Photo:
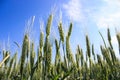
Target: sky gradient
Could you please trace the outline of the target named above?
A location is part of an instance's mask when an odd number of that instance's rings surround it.
[[[99,45],[104,43],[102,41],[102,40],[98,32],[99,31],[102,33],[106,40],[107,38],[107,32],[106,32],[108,27],[110,28],[112,37],[112,43],[117,54],[118,56],[118,48],[117,41],[115,35],[115,26],[119,32],[120,20],[120,1],[118,0],[72,0],[0,0],[0,47],[5,49],[9,38],[10,48],[15,49],[17,49],[13,46],[15,46],[14,41],[19,42],[17,43],[22,44],[23,37],[25,30],[26,24],[27,26],[27,21],[33,16],[35,16],[35,21],[34,21],[32,37],[33,41],[35,41],[37,47],[37,45],[40,33],[40,21],[43,21],[44,23],[44,29],[43,27],[44,30],[47,22],[47,19],[49,15],[52,11],[54,11],[54,15],[52,29],[51,31],[53,35],[51,37],[51,41],[56,37],[58,38],[57,22],[58,23],[60,19],[62,19],[64,31],[66,35],[67,31],[70,22],[72,21],[73,23],[73,29],[71,37],[71,44],[73,52],[75,53],[76,48],[78,44],[84,49],[86,48],[85,39],[85,35],[88,34],[90,39],[91,44],[93,44],[97,47],[95,47],[95,52],[98,53],[99,53]]]

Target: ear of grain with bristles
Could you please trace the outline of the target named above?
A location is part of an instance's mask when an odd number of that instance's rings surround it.
[[[79,68],[79,67],[80,63],[79,65],[80,57],[80,56],[78,52],[77,52],[75,56],[76,60],[77,68]]]
[[[101,51],[103,56],[106,60],[108,64],[112,67],[112,65],[109,53],[107,49],[101,46]]]
[[[83,50],[79,48],[81,47],[78,45],[78,50],[81,60],[81,67],[83,64],[84,57],[83,54]]]
[[[48,48],[49,38],[47,35],[45,40],[44,47],[44,52],[43,57],[44,63],[43,61],[44,65],[45,71],[46,73],[46,65],[45,67],[46,63],[46,60]]]
[[[39,47],[37,50],[37,60],[35,64],[37,69],[36,71],[37,75],[39,75],[38,79],[42,79],[42,50],[41,52]]]
[[[43,60],[44,58],[43,65],[44,69],[42,70],[44,70],[44,74],[43,79],[46,79],[47,73],[46,75],[47,71],[47,67],[48,69],[47,65],[48,65],[47,61],[47,57],[48,49],[49,39],[50,31],[52,23],[53,14],[51,14],[48,19],[47,25],[46,28],[46,36],[44,46],[44,51]]]
[[[27,55],[29,42],[28,36],[27,33],[24,37],[22,48],[22,52],[21,59],[20,69],[21,79],[23,78],[23,71],[24,65],[26,58]]]
[[[69,38],[70,37],[66,36],[66,51],[68,62],[68,66],[71,61],[72,60],[73,60],[71,57],[71,53],[72,55],[70,45]]]
[[[83,50],[81,48],[81,66],[83,66],[84,62]]]
[[[41,50],[42,50],[44,43],[44,35],[42,31],[40,34],[40,38],[39,45]]]
[[[91,57],[91,53],[90,44],[90,42],[87,34],[86,37],[86,44],[87,52],[89,59]]]
[[[78,54],[81,56],[82,56],[81,50],[79,44],[77,47]]]
[[[66,50],[67,58],[69,62],[68,61],[68,65],[69,67],[69,63],[72,62],[73,62],[72,52],[70,46],[70,37],[72,30],[72,23],[70,23],[70,24],[67,36],[66,37]]]
[[[73,24],[71,22],[70,24],[67,36],[70,37],[72,30]]]
[[[17,65],[17,57],[18,53],[16,51],[14,58],[14,66],[13,67],[14,71],[16,71]]]
[[[28,60],[30,49],[30,41],[28,36],[28,41],[26,47],[27,45],[27,54],[26,55]]]
[[[107,29],[108,41],[111,41],[111,37],[109,28]]]
[[[112,61],[115,66],[116,58],[114,50],[109,47],[108,49],[109,49],[112,60]]]
[[[48,19],[47,25],[46,28],[46,35],[48,36],[50,33],[51,26],[52,24],[53,14],[51,14]]]
[[[47,69],[48,73],[50,73],[51,67],[51,62],[52,58],[51,60],[52,54],[52,47],[49,43],[48,45],[48,49],[47,56],[46,62],[47,60]]]
[[[5,57],[6,51],[4,50],[2,51],[3,55],[3,60]]]
[[[58,28],[60,37],[60,41],[61,39],[63,43],[64,41],[64,34],[62,26],[62,23],[59,23]]]
[[[37,67],[38,66],[34,64],[35,60],[35,54],[34,47],[34,43],[31,44],[30,59],[30,63],[31,73],[30,77],[31,75],[31,79],[33,79],[33,76],[36,75],[35,71]]]
[[[94,49],[94,45],[92,45],[92,54],[94,58],[94,62],[95,60],[95,54]]]
[[[51,53],[51,46],[49,40],[49,36],[50,35],[46,36],[44,45],[44,49],[43,60],[43,69],[44,67],[43,71],[44,69],[44,74],[43,79],[47,79],[46,78],[48,74],[48,64],[49,60],[48,62],[48,57],[52,56],[51,55],[50,51]],[[51,62],[51,61],[50,60],[50,62]]]
[[[70,60],[72,65],[73,65],[74,61],[73,55],[71,50],[71,53],[69,55]]]
[[[102,63],[101,56],[97,54],[97,58],[98,62],[101,66],[102,67],[103,67]]]
[[[31,72],[34,64],[35,54],[34,47],[34,43],[32,43],[31,46],[30,56],[30,60]]]
[[[109,28],[107,29],[108,41],[110,45],[111,49],[113,49],[113,47],[111,41],[111,37]]]
[[[115,53],[113,49],[113,47],[111,41],[111,37],[109,27],[107,32],[108,34],[108,40],[110,47],[108,48],[110,52],[110,54],[112,58],[113,64],[115,64],[116,56],[115,58]]]
[[[85,57],[86,55],[86,61],[88,61],[88,54],[87,51]]]
[[[116,35],[119,47],[119,55],[120,53],[120,33],[117,33]]]
[[[36,65],[38,68],[37,72],[38,70],[38,74],[40,74],[42,76],[41,72],[42,74],[42,65],[43,55],[42,57],[43,53],[42,55],[43,51],[44,41],[44,35],[42,31],[40,34],[39,46],[38,51],[37,55],[38,54],[37,58]]]
[[[40,37],[39,45],[38,52],[38,63],[42,61],[42,54],[44,43],[44,36],[43,32],[41,32]]]

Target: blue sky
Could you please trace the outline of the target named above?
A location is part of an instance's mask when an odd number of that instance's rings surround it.
[[[9,38],[10,47],[13,49],[17,47],[14,46],[16,46],[13,42],[15,41],[19,43],[20,44],[22,44],[23,36],[25,31],[25,27],[27,23],[28,20],[33,16],[35,16],[35,19],[33,27],[33,34],[32,38],[34,42],[35,40],[36,46],[38,41],[40,32],[40,21],[43,21],[45,26],[47,22],[47,19],[49,15],[52,11],[55,6],[55,9],[54,14],[55,14],[51,32],[52,32],[51,39],[55,38],[53,37],[58,37],[57,24],[61,17],[62,15],[63,27],[66,34],[70,22],[72,21],[74,26],[73,25],[73,30],[71,38],[71,44],[73,52],[75,53],[76,48],[78,44],[84,49],[85,49],[85,34],[88,34],[90,38],[91,44],[93,44],[97,47],[95,47],[95,52],[98,53],[99,53],[99,45],[103,43],[99,34],[98,31],[101,31],[106,40],[107,39],[107,35],[106,33],[107,27],[109,27],[111,31],[112,37],[112,42],[114,46],[115,50],[117,54],[116,54],[118,57],[118,53],[117,46],[118,48],[117,41],[115,35],[115,28],[116,26],[119,31],[120,21],[120,1],[118,0],[72,0],[0,0],[0,47],[2,48],[6,47]]]

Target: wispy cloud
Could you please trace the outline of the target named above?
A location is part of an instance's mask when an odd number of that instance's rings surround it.
[[[118,0],[103,0],[99,1],[93,0],[94,1],[84,0],[85,1],[79,0],[69,0],[67,3],[63,4],[63,8],[65,13],[69,19],[74,21],[79,22],[87,21],[87,20],[92,22],[93,20],[93,23],[97,25],[97,27],[101,29],[101,28],[112,27],[119,26],[120,24],[120,1]]]
[[[70,18],[68,19],[75,21],[75,22],[79,22],[83,20],[84,16],[82,10],[82,6],[80,0],[69,0],[69,2],[65,4],[63,4],[63,8],[67,16],[68,17]]]
[[[101,6],[94,15],[94,20],[98,27],[99,28],[114,27],[120,25],[120,1],[118,0],[103,0],[104,5]]]

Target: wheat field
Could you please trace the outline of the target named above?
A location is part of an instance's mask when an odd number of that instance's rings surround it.
[[[83,49],[79,45],[75,45],[77,46],[76,53],[73,53],[70,44],[70,39],[72,32],[73,25],[74,24],[70,23],[67,35],[65,36],[62,23],[61,22],[58,24],[58,28],[60,39],[55,39],[54,43],[55,45],[55,58],[53,61],[55,62],[52,62],[52,54],[53,49],[51,44],[50,42],[50,38],[51,26],[53,18],[53,15],[51,14],[48,19],[48,21],[46,27],[46,31],[44,32],[41,31],[40,34],[39,47],[37,47],[37,51],[35,51],[35,43],[31,42],[28,34],[26,33],[24,36],[23,43],[22,41],[22,46],[21,50],[22,50],[20,59],[18,59],[18,52],[16,51],[12,57],[10,54],[11,52],[7,50],[4,50],[2,51],[3,59],[0,63],[0,80],[120,80],[120,59],[117,58],[115,51],[111,42],[111,36],[110,31],[111,30],[107,29],[107,40],[104,39],[104,38],[100,32],[99,32],[102,39],[104,43],[104,45],[100,45],[99,47],[102,55],[96,54],[94,48],[95,47],[94,44],[90,44],[89,36],[87,35],[85,36],[86,40],[86,53],[83,53]],[[118,42],[119,48],[120,50],[120,33],[116,33],[116,37]],[[62,59],[61,56],[61,49],[63,53],[64,54]],[[105,40],[106,41],[110,44],[106,44]],[[75,58],[73,57],[75,54]]]

